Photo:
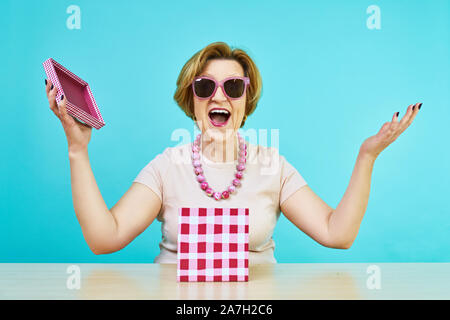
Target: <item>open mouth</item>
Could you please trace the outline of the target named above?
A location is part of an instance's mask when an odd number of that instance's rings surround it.
[[[208,114],[210,121],[213,125],[217,127],[221,127],[226,125],[231,115],[229,111],[225,109],[221,108],[213,108]]]

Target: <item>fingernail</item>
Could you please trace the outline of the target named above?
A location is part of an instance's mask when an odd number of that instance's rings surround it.
[[[53,83],[50,89],[52,90],[54,87]]]
[[[415,106],[415,105],[413,105],[412,109],[414,112]]]
[[[399,116],[399,112],[397,112],[396,115],[397,118]]]
[[[418,107],[419,111],[420,110],[422,103],[420,103]]]
[[[47,79],[45,79],[45,85],[47,85]]]
[[[64,95],[62,95],[61,98],[62,101],[64,99]]]

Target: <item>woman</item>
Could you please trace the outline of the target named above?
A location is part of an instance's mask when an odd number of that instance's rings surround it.
[[[293,167],[274,149],[247,143],[238,133],[248,116],[254,112],[261,93],[262,82],[258,69],[252,60],[243,50],[230,48],[226,43],[218,42],[209,45],[195,54],[183,67],[177,81],[177,88],[174,98],[182,110],[194,121],[201,132],[193,144],[167,148],[144,167],[121,199],[109,210],[103,200],[90,167],[87,148],[91,135],[91,128],[76,120],[67,114],[65,98],[57,105],[55,99],[56,91],[50,81],[46,81],[46,90],[51,109],[61,121],[68,141],[74,208],[85,238],[92,251],[96,254],[112,253],[123,248],[142,232],[157,218],[162,224],[161,252],[154,260],[159,263],[177,263],[178,207],[249,207],[249,264],[274,263],[274,244],[272,236],[280,211],[301,230],[323,246],[344,249],[350,248],[357,235],[368,202],[372,169],[376,157],[411,124],[422,104],[410,105],[404,117],[399,122],[397,111],[390,122],[386,122],[377,134],[365,140],[360,149],[348,188],[336,209],[329,206],[311,190],[297,170]],[[268,164],[276,170],[264,170],[264,165]]]

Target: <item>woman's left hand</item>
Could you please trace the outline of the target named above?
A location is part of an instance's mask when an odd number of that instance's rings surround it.
[[[379,132],[375,135],[370,137],[364,141],[360,149],[360,153],[367,154],[375,159],[382,151],[394,141],[396,140],[398,136],[406,130],[410,125],[416,116],[422,103],[415,103],[417,104],[408,106],[406,113],[399,123],[398,118],[398,112],[394,114],[391,122],[386,122],[382,127]]]

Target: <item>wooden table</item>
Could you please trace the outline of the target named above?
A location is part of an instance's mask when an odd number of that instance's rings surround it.
[[[241,300],[268,299],[401,299],[450,299],[450,263],[366,263],[270,264],[249,266],[249,282],[227,282],[221,283],[207,282],[177,283],[176,278],[176,264],[77,264],[55,263],[21,264],[3,263],[0,267],[0,299],[157,299],[187,299]],[[79,270],[80,288],[71,288],[77,281],[68,283],[69,276],[73,280],[77,273],[72,270]],[[75,269],[67,269],[72,265],[76,265]]]

